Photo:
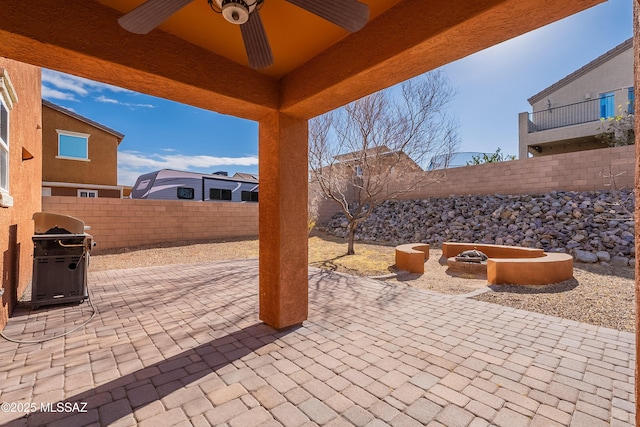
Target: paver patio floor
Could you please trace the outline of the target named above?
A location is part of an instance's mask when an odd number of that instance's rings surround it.
[[[301,327],[277,332],[258,321],[258,272],[256,259],[179,265],[91,273],[89,281],[94,303],[99,313],[87,326],[66,337],[41,344],[16,344],[0,339],[0,402],[11,402],[13,411],[20,409],[18,402],[37,404],[37,413],[0,412],[0,425],[107,425],[178,426],[223,425],[243,427],[256,425],[459,426],[625,426],[635,424],[633,388],[635,343],[633,334],[453,296],[329,272],[310,270],[310,317]],[[57,332],[89,316],[91,309],[87,305],[18,311],[3,332],[24,339]],[[40,404],[48,402],[75,412],[40,411]],[[67,401],[67,407],[54,404]]]

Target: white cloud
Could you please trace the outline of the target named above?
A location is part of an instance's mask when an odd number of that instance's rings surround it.
[[[46,99],[53,99],[71,101],[79,101],[73,93],[65,92],[59,90],[48,88],[50,87],[42,86],[42,97]]]
[[[120,105],[132,108],[155,108],[155,106],[151,104],[145,104],[133,103],[123,102],[119,100],[113,98],[109,98],[103,95],[96,97],[93,99],[98,102],[105,103],[109,103],[113,104]]]
[[[100,96],[95,98],[94,98],[97,102],[119,104],[119,101],[115,99],[111,98],[108,98],[104,96]]]
[[[61,89],[71,90],[82,95],[87,95],[89,92],[89,88],[99,92],[106,91],[121,93],[135,93],[130,90],[100,82],[98,82],[84,78],[66,74],[47,69],[42,69],[42,81],[48,83]]]
[[[254,166],[258,165],[258,156],[234,157],[218,157],[205,155],[189,156],[178,154],[146,154],[135,151],[120,151],[118,154],[118,182],[122,185],[133,185],[139,175],[149,172],[161,169],[171,169],[187,171],[204,170],[211,168],[225,166]]]
[[[220,157],[204,155],[189,156],[178,154],[152,154],[148,155],[132,151],[122,151],[118,153],[118,164],[124,166],[131,168],[144,168],[159,169],[168,168],[181,170],[185,170],[223,166],[254,166],[258,164],[258,160],[257,156],[238,157]]]
[[[136,108],[156,108],[156,106],[152,104],[136,103],[124,103],[123,105]]]
[[[173,148],[164,148],[162,149],[161,150],[161,151],[170,152],[175,152],[179,151]]]
[[[123,101],[112,96],[108,96],[108,94],[121,94],[129,96],[137,96],[138,94],[132,91],[107,84],[93,81],[83,78],[65,74],[43,68],[42,73],[42,93],[44,98],[63,100],[79,101],[78,97],[86,97],[92,95],[94,100],[98,102],[107,103],[123,106],[130,108],[155,108],[155,106],[147,103],[133,103]]]
[[[82,96],[86,96],[89,92],[87,90],[81,82],[71,76],[67,76],[63,74],[57,73],[49,70],[43,69],[42,72],[42,82],[55,87],[60,90],[70,91]]]
[[[140,175],[147,171],[143,172],[134,170],[130,170],[119,167],[118,170],[118,185],[133,186]]]

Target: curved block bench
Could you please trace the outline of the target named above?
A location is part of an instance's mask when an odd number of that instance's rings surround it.
[[[498,245],[443,242],[442,247],[443,256],[454,257],[463,251],[476,249],[486,254],[489,258],[487,262],[487,279],[490,284],[541,285],[556,283],[573,278],[573,257],[567,254],[559,253],[547,253],[540,249]]]
[[[573,258],[571,255],[562,253],[543,253],[543,257],[531,258],[489,258],[487,261],[487,279],[490,284],[497,284],[536,285],[543,285],[561,282],[573,278]]]
[[[411,244],[405,244],[396,246],[395,251],[396,267],[401,270],[405,270],[410,272],[424,274],[424,262],[429,259],[429,245],[421,243],[413,243]]]

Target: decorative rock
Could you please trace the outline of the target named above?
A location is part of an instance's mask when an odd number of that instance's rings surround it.
[[[598,262],[598,256],[594,253],[581,250],[577,250],[576,249],[575,254],[576,261],[580,262],[589,263],[593,263]]]
[[[579,243],[580,242],[581,242],[588,237],[583,234],[575,234],[577,235],[573,236],[572,240]]]
[[[621,256],[615,256],[611,258],[611,264],[615,266],[628,266],[629,264],[629,258]]]
[[[579,253],[591,262],[609,262],[616,256],[621,257],[617,262],[627,265],[635,260],[635,233],[632,215],[634,211],[634,198],[631,190],[620,190],[615,193],[609,191],[575,192],[558,191],[540,195],[521,195],[455,196],[414,200],[392,200],[384,202],[374,210],[369,218],[358,226],[357,233],[359,239],[369,241],[382,241],[398,244],[414,241],[424,241],[436,246],[443,241],[475,241],[484,243],[536,247],[549,251],[569,253],[577,257]],[[336,214],[326,225],[327,232],[341,237],[345,235],[348,224],[342,214]]]
[[[580,244],[574,240],[569,240],[565,245],[568,249],[572,249],[579,248],[580,246]]]

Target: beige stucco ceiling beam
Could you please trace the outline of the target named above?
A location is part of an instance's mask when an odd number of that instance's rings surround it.
[[[28,6],[21,0],[3,0],[0,24],[0,56],[9,57],[20,61],[53,69],[207,109],[250,119],[262,117],[266,111],[277,109],[279,102],[278,84],[276,80],[156,29],[147,35],[134,35],[120,28],[116,20],[121,14],[94,1],[67,0],[62,4],[56,0],[42,0]]]
[[[552,0],[487,0],[471,2],[467,0],[450,0],[444,8],[441,2],[427,2],[423,0],[404,0],[371,22],[359,32],[351,35],[286,76],[281,82],[282,98],[281,111],[305,117],[312,117],[338,107],[346,103],[451,62],[501,42],[558,20],[604,1],[594,0],[563,2]]]

